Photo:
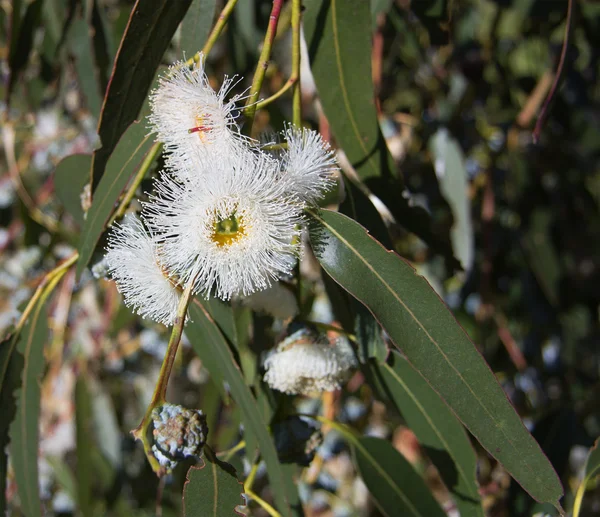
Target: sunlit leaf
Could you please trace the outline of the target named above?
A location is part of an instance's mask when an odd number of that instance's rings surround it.
[[[476,478],[476,470],[477,456],[462,425],[438,395],[421,375],[398,352],[392,352],[393,364],[383,364],[379,369],[384,390],[396,406],[436,467],[453,496],[461,517],[474,516],[484,517],[484,513],[481,505]]]
[[[310,0],[305,2],[304,29],[309,50],[312,70],[323,108],[338,144],[345,152],[352,165],[362,179],[390,174],[396,169],[378,124],[371,70],[371,13],[370,2],[363,0]]]
[[[556,473],[536,442],[527,430],[479,352],[425,279],[415,274],[414,269],[397,255],[387,250],[367,234],[360,225],[343,215],[325,210],[312,215],[315,223],[311,229],[311,240],[317,257],[327,273],[361,302],[367,306],[395,343],[480,442],[535,499],[557,505],[562,493],[562,487]]]
[[[435,169],[441,192],[451,208],[454,221],[451,231],[451,238],[454,255],[460,262],[465,271],[470,271],[474,257],[474,239],[471,212],[471,204],[468,194],[469,184],[463,154],[459,144],[449,133],[446,129],[439,129],[430,141],[430,146],[435,162]]]
[[[423,480],[410,464],[387,440],[371,437],[364,437],[352,442],[352,448],[359,472],[376,503],[379,510],[387,517],[401,516],[426,517],[444,517],[446,514],[435,500]]]

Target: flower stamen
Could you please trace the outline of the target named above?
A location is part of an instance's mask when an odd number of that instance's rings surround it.
[[[213,231],[210,239],[220,247],[229,246],[238,241],[246,235],[246,229],[244,225],[242,217],[236,217],[235,211],[233,214],[226,218],[216,220],[213,224]]]

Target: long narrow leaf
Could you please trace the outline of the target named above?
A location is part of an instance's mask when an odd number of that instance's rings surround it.
[[[425,280],[416,274],[413,268],[396,254],[385,249],[357,223],[343,215],[325,210],[313,216],[314,225],[311,231],[311,240],[319,261],[327,273],[368,308],[415,367],[427,380],[480,442],[536,500],[560,506],[558,502],[563,493],[560,481],[550,463],[525,427],[481,355],[445,305]]]

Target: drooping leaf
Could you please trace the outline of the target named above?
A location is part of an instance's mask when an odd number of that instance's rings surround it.
[[[188,471],[183,493],[183,516],[188,517],[228,517],[238,514],[234,508],[239,505],[244,505],[243,492],[243,485],[237,478],[235,469],[229,464],[221,461],[210,454],[206,454],[204,467],[191,467]]]
[[[454,498],[457,507],[462,517],[475,516],[484,517],[476,480],[476,469],[477,457],[463,426],[425,379],[397,352],[392,352],[393,364],[382,364],[379,369],[384,390],[399,410],[436,467]]]
[[[309,48],[312,71],[323,108],[338,144],[345,152],[349,160],[362,179],[391,174],[395,167],[378,124],[371,70],[371,12],[370,3],[363,0],[310,0],[305,2],[306,8],[303,20],[304,30]]]
[[[66,210],[80,226],[84,224],[84,217],[81,200],[81,194],[85,185],[89,180],[89,172],[91,164],[91,155],[83,154],[75,154],[63,158],[58,164],[55,170],[54,177],[54,186],[56,195],[63,205]]]
[[[131,12],[129,21],[116,56],[101,112],[98,133],[103,146],[94,152],[91,176],[92,189],[96,190],[102,177],[109,158],[115,149],[125,131],[137,119],[162,57],[175,31],[189,8],[191,0],[172,2],[168,0],[136,0]]]
[[[7,103],[10,99],[10,96],[17,81],[18,77],[27,64],[33,45],[35,33],[40,23],[42,9],[44,0],[35,0],[28,4],[22,19],[20,17],[21,2],[14,2],[13,9],[11,44],[9,58],[9,66],[10,74],[7,92]]]
[[[46,307],[47,303],[36,306],[23,329],[16,349],[23,359],[22,377],[21,388],[17,395],[17,409],[15,418],[10,427],[10,455],[22,510],[26,517],[33,517],[42,515],[38,478],[38,443],[39,433],[38,424],[40,408],[40,383],[45,364],[43,350],[48,334]]]
[[[16,343],[14,336],[9,336],[0,342],[0,408],[2,408],[2,417],[0,420],[0,515],[5,515],[6,511],[6,496],[7,460],[6,447],[9,442],[9,427],[15,416],[16,407],[15,392],[20,385],[23,365],[23,359],[21,355],[14,350]]]
[[[191,58],[202,48],[208,36],[213,23],[216,6],[216,0],[193,0],[191,5],[181,24],[181,31],[180,50],[182,55],[187,59]]]
[[[283,515],[291,515],[290,505],[296,505],[298,494],[287,492],[276,450],[265,423],[262,419],[256,400],[248,387],[223,335],[208,313],[200,303],[192,303],[189,310],[190,320],[186,328],[186,333],[194,349],[216,382],[228,381],[231,395],[241,409],[242,415],[242,421],[245,427],[255,438],[266,465],[278,510]]]
[[[92,42],[91,29],[86,19],[78,19],[73,22],[71,29],[69,41],[71,50],[75,56],[75,67],[80,88],[85,98],[87,107],[94,116],[98,119],[102,105],[101,87],[98,82],[98,75],[96,71],[92,54]],[[86,181],[89,181],[89,173],[90,169],[88,167]]]
[[[90,395],[85,376],[80,375],[77,380],[75,387],[75,407],[76,441],[77,462],[76,467],[77,499],[78,509],[84,517],[92,516],[92,468],[91,453],[95,446],[93,439],[93,428],[92,409]]]
[[[393,517],[399,515],[417,517],[444,517],[446,514],[435,500],[423,480],[406,459],[387,441],[379,438],[369,437],[364,437],[352,441],[353,455],[357,464],[359,472],[382,514],[388,517]]]
[[[92,205],[87,213],[78,247],[80,255],[77,266],[77,277],[79,278],[83,270],[91,258],[98,241],[115,208],[115,204],[134,173],[140,166],[145,156],[153,145],[152,137],[146,134],[145,123],[141,121],[132,124],[122,137],[110,158],[106,167],[106,171],[102,178],[94,194]]]
[[[454,223],[450,233],[454,255],[460,262],[465,271],[470,271],[474,257],[474,236],[471,215],[471,203],[468,197],[468,179],[462,151],[459,144],[444,127],[437,131],[430,141],[430,148],[435,159],[435,169],[441,192],[450,206],[453,215]]]
[[[324,210],[312,215],[315,223],[311,229],[311,239],[316,255],[326,272],[370,310],[395,343],[480,442],[536,500],[550,502],[559,508],[559,500],[562,495],[562,486],[550,463],[523,424],[483,358],[442,301],[424,279],[416,274],[413,268],[396,254],[387,250],[367,234],[360,225],[343,215]]]

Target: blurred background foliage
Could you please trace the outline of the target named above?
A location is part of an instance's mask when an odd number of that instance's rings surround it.
[[[560,475],[566,490],[565,508],[570,508],[587,453],[600,431],[600,216],[600,67],[600,1],[573,0],[573,20],[562,79],[537,143],[531,132],[553,82],[565,36],[567,0],[372,0],[373,34],[372,66],[380,124],[407,191],[403,194],[369,185],[387,207],[382,208],[393,246],[427,278],[480,349],[518,411]],[[98,146],[96,126],[113,61],[134,2],[119,0],[16,0],[0,3],[3,174],[0,180],[0,329],[8,333],[42,275],[72,250],[84,218],[78,193],[89,180],[89,161],[73,161],[69,174],[54,174],[62,157],[89,153]],[[70,516],[76,503],[83,515],[153,515],[159,483],[128,431],[136,426],[149,398],[168,338],[164,328],[138,319],[121,304],[113,283],[94,281],[88,271],[76,286],[74,272],[68,272],[52,303],[40,419],[42,496],[49,513]],[[447,504],[448,496],[427,455],[397,411],[376,400],[370,390],[357,380],[334,403],[347,423],[378,436],[393,436],[393,443],[422,474],[439,501]],[[321,447],[324,466],[320,474],[304,476],[300,489],[310,515],[378,515],[358,486],[343,441],[331,431]],[[205,410],[209,420],[209,442],[222,452],[239,441],[240,412],[187,346],[171,384],[173,400]],[[240,0],[227,30],[209,58],[212,75],[235,74],[248,78],[238,88],[249,85],[272,4],[263,0]],[[494,516],[531,515],[540,510],[484,451],[478,448],[478,474],[485,511]],[[277,91],[289,76],[289,10],[286,4],[263,96]],[[416,237],[394,198],[403,195],[414,208],[428,212],[433,220],[433,246]],[[179,515],[185,470],[179,467],[162,487],[162,515]],[[280,129],[291,114],[291,104],[285,96],[257,116],[258,129]],[[317,315],[328,304],[314,265],[303,265],[312,294],[304,312]],[[197,51],[207,34],[190,41],[178,33],[163,59],[165,65]],[[303,76],[305,118],[328,135],[309,77]],[[255,324],[254,342],[272,342],[276,333],[268,317],[247,314]],[[590,486],[580,515],[600,515],[600,489]],[[20,515],[14,480],[9,474],[7,490],[10,515]],[[259,352],[248,345],[239,349],[241,364],[255,364]],[[268,403],[256,382],[259,402],[268,416]],[[248,469],[235,454],[229,460],[242,472]],[[151,178],[144,179],[140,192],[151,190]],[[255,493],[265,488],[259,474]]]

